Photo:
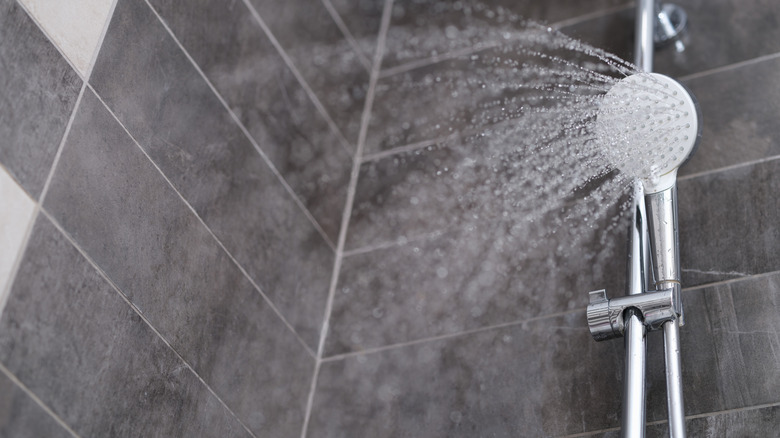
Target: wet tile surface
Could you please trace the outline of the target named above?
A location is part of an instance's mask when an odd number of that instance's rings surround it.
[[[2,143],[0,150],[0,162],[34,199],[39,197],[77,99],[82,82],[77,74],[26,13],[15,1],[0,1],[0,88],[4,102],[0,111],[0,136]]]
[[[218,100],[214,94],[174,42],[145,2],[122,0],[118,4],[91,80],[97,92],[229,251],[247,271],[312,349],[316,348],[327,298],[334,253]]]
[[[227,8],[223,1],[203,0],[197,1],[155,1],[151,2],[198,65],[224,98],[270,160],[300,198],[333,242],[337,240],[352,162],[350,149],[342,143],[313,103],[243,3],[238,2]]]
[[[523,435],[554,436],[618,427],[622,380],[623,345],[620,341],[595,343],[586,328],[584,311],[575,311],[568,314],[497,329],[326,362],[322,365],[310,428],[311,436],[396,436],[408,434],[431,436],[472,436],[476,433],[499,437]],[[687,415],[717,412],[742,406],[777,403],[780,368],[774,354],[778,350],[780,275],[685,292],[686,326],[681,330],[684,390]],[[664,420],[666,413],[665,384],[662,360],[648,362],[648,421]],[[649,335],[648,357],[662,359],[663,338],[658,332]]]
[[[577,239],[564,233],[535,237],[522,224],[499,222],[450,230],[428,238],[346,257],[335,296],[325,351],[325,356],[368,349],[557,313],[586,305],[588,290],[606,288],[611,295],[623,295],[623,279],[613,273],[623,271],[625,257],[622,242],[623,228],[612,231],[602,244],[598,235]]]
[[[32,239],[0,324],[0,359],[12,373],[81,436],[132,435],[155,436],[194,435],[221,436],[249,436],[240,424],[177,357],[45,217],[41,216],[37,223]],[[51,419],[44,415],[36,421],[36,427],[50,427]]]
[[[84,97],[44,206],[128,298],[240,418],[256,433],[283,436],[300,430],[314,361],[290,331],[153,166],[147,158],[90,91]]]
[[[780,199],[777,195],[780,191],[780,160],[766,162],[684,180],[678,183],[678,197],[683,285],[690,286],[774,271],[780,266],[780,254],[777,250],[780,239],[780,225],[777,220],[780,210]]]
[[[698,101],[702,112],[703,128],[701,144],[691,159],[679,172],[682,176],[780,155],[780,132],[776,121],[780,118],[780,80],[776,73],[780,67],[780,59],[774,59],[739,68],[685,81]]]
[[[780,4],[758,0],[731,0],[714,3],[706,0],[681,0],[674,2],[686,10],[689,21],[689,33],[684,39],[686,50],[679,54],[671,47],[656,51],[653,70],[673,77],[678,77],[747,60],[764,55],[780,52],[780,29],[777,25],[780,14]],[[561,29],[566,33],[614,53],[626,60],[633,60],[633,45],[634,11],[630,9]]]
[[[250,0],[273,34],[334,120],[350,143],[356,144],[369,76],[365,66],[361,62],[355,49],[348,42],[321,1],[293,0],[282,2],[272,2],[260,0]]]
[[[506,25],[510,16],[516,16],[544,23],[553,23],[577,17],[603,9],[619,6],[629,2],[622,0],[598,0],[585,2],[572,0],[536,1],[522,1],[504,0],[447,2],[438,0],[398,0],[394,2],[392,19],[387,38],[387,53],[383,62],[384,69],[446,53],[465,49],[488,39],[496,37],[495,31],[500,29],[511,32],[517,30],[519,26],[515,24]]]
[[[0,436],[21,438],[50,437],[65,438],[71,436],[63,427],[20,388],[13,383],[5,374],[0,373]]]

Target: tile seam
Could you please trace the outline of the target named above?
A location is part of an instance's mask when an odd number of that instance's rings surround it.
[[[227,102],[208,78],[203,71],[180,42],[168,25],[151,4],[149,0],[145,0],[146,4],[152,11],[172,39],[220,102],[247,139],[285,189],[292,199],[332,250],[335,250],[335,246],[327,234],[305,205],[257,142],[246,127],[240,120]]]
[[[0,361],[0,371],[16,386],[29,397],[54,420],[71,435],[76,438],[81,438],[65,421],[50,408],[31,390],[22,382]]]
[[[147,318],[140,309],[136,307],[121,290],[87,253],[64,229],[48,211],[42,207],[41,212],[58,231],[69,243],[88,263],[109,286],[153,332],[197,378],[206,388],[235,419],[252,437],[257,438],[253,432],[246,426],[236,414],[211,387],[192,366],[172,345],[156,328]]]
[[[256,291],[270,307],[283,324],[291,331],[310,356],[315,357],[314,353],[266,294],[262,290],[259,286],[210,228],[195,210],[157,165],[141,146],[95,90],[89,85],[90,89],[117,123],[118,123],[140,151],[147,159],[162,177],[169,187],[177,195],[179,199],[194,216],[220,248],[228,257],[234,265],[250,283]]]
[[[731,413],[744,412],[774,407],[780,407],[780,402],[772,403],[748,406],[738,408],[715,411],[685,416],[686,421],[695,419],[713,417],[722,415],[726,415]],[[608,432],[619,431],[621,427],[611,427],[613,428],[608,428],[582,432],[571,434],[558,436],[558,438],[578,438],[591,436],[597,434]],[[645,422],[646,426],[651,426],[655,425],[666,424],[669,420],[656,420],[654,421]]]
[[[766,157],[746,162],[733,164],[726,166],[681,176],[678,177],[678,181],[685,181],[698,179],[698,178],[726,172],[733,170],[775,161],[780,159],[780,155],[773,155],[775,156]]]
[[[698,72],[692,73],[678,77],[676,80],[683,81],[695,80],[715,75],[717,74],[731,71],[755,64],[774,60],[780,57],[780,52],[776,52],[774,53],[768,54],[745,60],[705,70]]]
[[[368,73],[370,73],[371,67],[371,62],[365,55],[360,48],[354,36],[346,25],[341,16],[332,4],[330,0],[321,0],[331,17],[348,42]]]
[[[345,243],[361,165],[361,159],[365,144],[374,96],[384,53],[386,37],[390,22],[393,0],[384,0],[382,18],[375,51],[364,108],[361,117],[361,125],[356,148],[347,196],[342,217],[336,256],[334,263],[329,290],[317,352],[315,369],[312,379],[311,391],[307,400],[304,423],[302,428],[301,437],[306,438],[313,405],[313,401],[316,389],[326,339],[329,328],[335,294],[341,268]]]
[[[486,331],[498,330],[534,322],[542,321],[572,314],[581,313],[584,315],[587,312],[585,307],[544,314],[513,321],[470,329],[454,333],[450,333],[416,339],[368,349],[339,354],[323,358],[322,362],[332,362],[358,356],[372,354],[380,353],[384,351],[397,349],[420,344],[475,334]],[[758,274],[747,277],[742,277],[714,283],[692,286],[694,287],[683,288],[683,293],[689,293],[697,290],[706,289],[718,286],[754,280],[780,274],[780,270],[766,273]]]
[[[325,118],[334,134],[338,137],[341,142],[342,147],[351,154],[354,152],[350,143],[333,120],[326,109],[297,68],[290,57],[273,34],[259,13],[249,0],[242,1],[249,10],[251,14],[294,75],[320,113]]]
[[[636,3],[632,1],[625,4],[601,9],[600,10],[561,20],[548,24],[548,26],[558,30],[564,27],[570,26],[583,23],[592,20],[604,17],[611,14],[616,13],[636,7]]]

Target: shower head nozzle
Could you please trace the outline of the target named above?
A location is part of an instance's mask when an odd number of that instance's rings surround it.
[[[597,133],[608,159],[616,167],[633,178],[641,179],[647,193],[660,192],[674,185],[678,169],[693,152],[701,137],[700,116],[698,105],[689,91],[678,82],[664,75],[653,73],[639,73],[621,79],[605,95],[597,117]]]

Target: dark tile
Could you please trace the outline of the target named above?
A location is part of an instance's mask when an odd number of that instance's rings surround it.
[[[0,137],[3,145],[0,149],[0,162],[31,196],[37,199],[41,192],[76,102],[82,83],[78,75],[39,29],[33,21],[15,1],[3,1],[0,5],[0,87],[3,104],[0,113]]]
[[[689,31],[685,40],[686,50],[679,54],[670,46],[656,52],[654,59],[654,71],[674,77],[682,76],[727,65],[780,51],[780,28],[776,25],[780,19],[780,4],[759,0],[730,0],[714,3],[707,0],[681,0],[674,2],[686,10],[689,22]],[[633,60],[634,11],[629,9],[610,15],[562,29],[566,33],[612,52],[625,59]]]
[[[383,68],[393,67],[398,65],[468,48],[480,43],[500,37],[500,32],[514,32],[520,27],[516,19],[522,18],[536,21],[553,23],[592,13],[601,9],[607,9],[628,3],[626,0],[597,0],[585,2],[574,0],[535,1],[531,0],[490,0],[486,1],[472,0],[449,2],[434,0],[395,0],[393,6],[391,23],[387,37],[387,48],[383,63]]]
[[[71,437],[70,433],[63,427],[20,388],[13,383],[5,374],[0,373],[0,436],[22,438],[53,437]]]
[[[42,214],[38,220],[0,324],[0,359],[14,375],[80,436],[249,436],[235,418],[117,293]],[[40,418],[41,426],[51,422],[51,418]]]
[[[323,362],[321,367],[310,427],[311,436],[521,436],[555,436],[618,427],[622,389],[624,350],[621,340],[598,343],[592,340],[586,326],[584,311],[575,311],[567,314],[496,329]],[[687,324],[681,329],[683,381],[687,416],[780,402],[780,369],[777,358],[780,323],[780,274],[715,287],[684,292]],[[663,338],[659,331],[649,334],[647,384],[648,388],[647,421],[657,421],[666,419],[665,381],[662,350]],[[699,431],[698,420],[692,420],[690,432]]]
[[[369,62],[373,59],[376,48],[378,34],[380,29],[383,10],[386,0],[323,0],[324,3],[330,3],[333,8],[344,23],[352,36],[354,37],[362,53]]]
[[[281,174],[300,198],[333,242],[337,240],[352,163],[351,154],[313,104],[310,98],[242,2],[235,2],[229,6],[221,1],[168,1],[156,0],[151,2],[171,28],[179,40],[227,102]]]
[[[333,305],[325,351],[326,356],[375,348],[561,312],[587,305],[587,291],[606,288],[612,296],[623,294],[623,274],[625,264],[624,243],[626,226],[610,228],[605,234],[561,229],[554,235],[522,223],[496,222],[450,230],[428,238],[345,257]]]
[[[780,80],[775,73],[780,69],[780,60],[775,59],[754,64],[744,67],[686,81],[699,103],[702,113],[703,124],[702,141],[698,149],[691,159],[680,171],[681,176],[780,155],[780,130],[776,122],[780,116]]]
[[[592,340],[584,323],[584,312],[575,312],[562,316],[497,330],[493,330],[322,363],[309,428],[309,437],[367,436],[376,437],[416,436],[437,437],[474,437],[554,436],[616,426],[619,416],[620,386],[615,384],[622,365],[622,342],[597,343]]]
[[[163,336],[251,429],[262,435],[285,436],[299,432],[302,423],[313,360],[293,334],[219,246],[213,237],[170,187],[148,159],[90,91],[84,96],[44,205],[51,214]],[[122,17],[121,1],[117,16]]]
[[[250,0],[273,34],[317,96],[349,142],[355,144],[357,140],[369,76],[356,51],[348,41],[321,1],[293,0],[278,2],[259,0]]]
[[[132,0],[122,0],[118,4],[91,79],[97,92],[176,188],[193,207],[228,250],[246,270],[311,348],[317,348],[335,254],[295,202],[166,31],[145,2]]]
[[[780,214],[780,175],[780,160],[766,162],[683,180],[678,183],[679,202],[680,246],[683,280],[685,287],[727,279],[774,271],[780,266],[780,254],[777,250],[780,239],[780,229],[777,218]]]

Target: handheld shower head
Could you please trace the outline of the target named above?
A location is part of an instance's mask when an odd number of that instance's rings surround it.
[[[698,105],[688,90],[680,83],[666,76],[655,73],[639,73],[621,79],[606,93],[597,118],[597,128],[606,153],[612,164],[623,172],[634,178],[642,180],[646,193],[656,193],[672,187],[676,180],[677,170],[695,150],[701,136],[700,115]]]

